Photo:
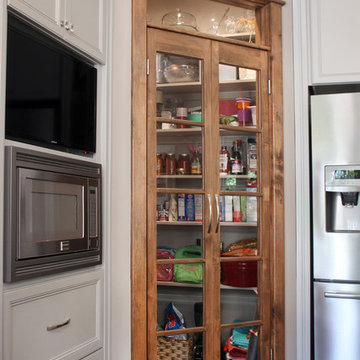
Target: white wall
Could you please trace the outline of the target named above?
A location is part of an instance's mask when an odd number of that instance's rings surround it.
[[[109,317],[109,352],[106,359],[117,360],[131,359],[130,336],[131,329],[130,266],[130,218],[131,200],[130,195],[131,161],[131,0],[113,0],[112,17],[112,37],[111,41],[112,53],[109,57],[111,69],[111,80],[112,94],[109,105],[111,109],[111,125],[109,131],[108,138],[111,142],[111,155],[110,200],[111,204],[110,219],[111,242],[108,252],[110,262],[109,295],[109,303],[110,308]]]

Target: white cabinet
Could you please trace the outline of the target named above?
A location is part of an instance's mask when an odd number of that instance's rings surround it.
[[[107,0],[8,0],[8,5],[37,24],[43,27],[67,42],[77,49],[101,63],[105,63],[105,21]]]
[[[105,13],[105,0],[64,0],[64,6],[65,14],[63,19],[65,20],[64,26],[65,30],[64,34],[64,38],[75,46],[90,54],[98,53],[97,57],[103,61],[105,38],[104,39],[105,29],[105,23],[104,19]]]
[[[31,285],[4,291],[4,360],[22,360],[26,359],[47,360],[51,359],[64,360],[76,360],[81,359],[95,352],[103,347],[103,272],[99,270],[74,276],[65,276],[59,279]],[[101,359],[99,356],[93,359]]]
[[[23,14],[28,16],[32,20],[40,24],[47,29],[53,32],[58,32],[61,19],[60,18],[60,2],[56,0],[8,0],[8,4],[13,8]]]
[[[360,49],[358,42],[360,37],[359,26],[360,0],[343,0],[340,2],[337,0],[310,0],[310,22],[311,62],[312,84],[331,83],[337,83],[356,82],[360,81]]]
[[[104,352],[101,348],[101,350],[97,351],[94,353],[80,360],[103,360],[104,358]]]

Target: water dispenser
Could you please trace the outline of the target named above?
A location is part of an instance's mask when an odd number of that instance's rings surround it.
[[[360,232],[360,206],[359,202],[360,182],[360,166],[351,166],[346,165],[342,166],[325,166],[325,180],[326,202],[326,232]]]

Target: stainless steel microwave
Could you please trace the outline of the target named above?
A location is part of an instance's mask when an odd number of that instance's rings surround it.
[[[4,282],[10,282],[101,263],[101,165],[87,161],[71,159],[16,147],[10,146],[5,148],[5,196],[4,227],[5,231],[4,272]]]

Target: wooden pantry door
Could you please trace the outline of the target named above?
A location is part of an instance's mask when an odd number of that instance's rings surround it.
[[[213,165],[216,161],[210,151],[215,134],[212,126],[211,87],[211,40],[155,29],[148,29],[148,48],[149,70],[148,80],[147,157],[147,214],[147,246],[148,264],[147,278],[148,284],[147,299],[148,359],[155,360],[158,354],[171,353],[175,352],[166,335],[177,335],[186,350],[195,347],[197,352],[202,350],[204,359],[213,359],[214,317],[214,307],[213,294],[218,286],[215,280],[213,272],[215,235],[213,230],[216,219],[214,195],[212,191],[215,181]],[[179,310],[184,318],[185,328],[170,330],[166,327],[166,312],[174,306]],[[196,274],[195,278],[189,278],[189,274]]]
[[[267,51],[254,48],[212,41],[212,121],[211,126],[216,135],[212,140],[211,159],[214,161],[212,167],[219,169],[211,183],[213,187],[211,191],[215,196],[217,211],[217,217],[213,241],[213,268],[216,281],[212,287],[213,297],[213,320],[214,326],[213,359],[226,359],[226,353],[224,348],[231,334],[243,336],[252,331],[251,341],[252,345],[257,344],[259,359],[270,359],[271,329],[271,295],[272,287],[270,261],[270,248],[273,242],[272,191],[272,127],[269,112],[268,75],[268,55]],[[246,249],[231,250],[236,246],[241,247],[246,243]]]

